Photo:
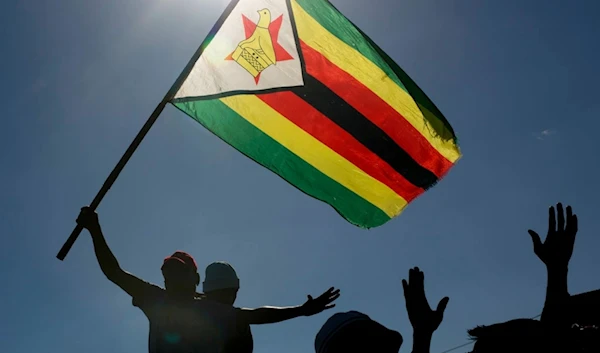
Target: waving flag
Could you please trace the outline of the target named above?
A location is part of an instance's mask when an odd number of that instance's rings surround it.
[[[399,214],[411,201],[438,182],[461,156],[453,130],[442,114],[409,77],[375,44],[326,0],[238,0],[231,3],[203,44],[200,56],[172,99],[171,103],[239,151],[274,172],[305,193],[329,204],[351,223],[364,228],[379,226]]]

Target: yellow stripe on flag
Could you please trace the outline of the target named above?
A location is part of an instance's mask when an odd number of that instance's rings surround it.
[[[324,28],[298,5],[297,1],[291,0],[292,6],[299,38],[330,61],[362,83],[403,116],[416,130],[420,132],[439,153],[453,163],[460,157],[460,151],[453,141],[441,139],[430,133],[436,131],[427,120],[411,96],[388,77],[386,73],[356,50],[336,37]]]
[[[220,98],[222,102],[253,125],[275,140],[283,146],[329,177],[377,207],[391,217],[397,216],[407,204],[404,199],[387,186],[367,174],[293,123],[255,96],[249,95],[239,95],[224,98]]]

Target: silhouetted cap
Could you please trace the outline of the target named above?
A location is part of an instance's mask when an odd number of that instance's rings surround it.
[[[185,252],[180,251],[176,251],[174,254],[164,259],[163,266],[160,268],[163,269],[168,263],[173,262],[180,263],[188,267],[196,272],[197,270],[197,266],[195,261],[192,256]]]
[[[322,327],[315,338],[315,349],[316,353],[359,352],[368,352],[375,351],[383,353],[398,352],[403,341],[402,336],[398,332],[389,329],[362,313],[355,311],[337,313],[330,317]]]
[[[215,262],[206,267],[205,280],[203,283],[203,290],[205,293],[223,289],[239,289],[239,279],[234,269],[229,263],[223,262]]]

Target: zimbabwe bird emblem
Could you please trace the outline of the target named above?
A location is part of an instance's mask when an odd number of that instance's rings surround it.
[[[283,15],[279,16],[275,21],[271,22],[271,11],[267,8],[258,11],[259,19],[256,24],[243,15],[243,19],[246,39],[239,42],[235,50],[225,59],[234,61],[238,64],[254,77],[256,83],[258,84],[261,73],[269,67],[283,61],[294,59],[278,42],[281,27],[283,19]]]

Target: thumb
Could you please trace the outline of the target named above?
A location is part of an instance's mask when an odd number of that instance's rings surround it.
[[[528,230],[529,235],[531,236],[534,247],[534,251],[537,251],[542,245],[542,243],[540,237],[536,232],[532,230]]]
[[[449,301],[449,297],[445,297],[438,303],[437,307],[436,312],[441,315],[443,315],[444,312]]]

